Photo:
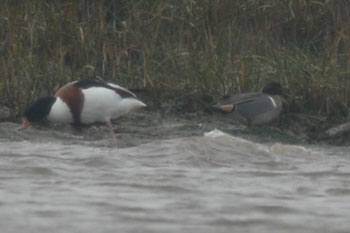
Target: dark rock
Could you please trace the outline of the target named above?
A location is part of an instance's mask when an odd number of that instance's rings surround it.
[[[346,133],[350,132],[350,122],[346,123],[345,123],[332,128],[326,131],[327,134],[332,137],[338,136]]]
[[[5,106],[0,104],[0,121],[2,121],[6,120],[10,118],[10,110],[9,108]]]

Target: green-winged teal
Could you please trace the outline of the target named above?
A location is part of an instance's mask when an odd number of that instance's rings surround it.
[[[271,82],[266,85],[263,89],[261,93],[244,93],[225,97],[212,107],[219,109],[224,112],[230,113],[234,119],[240,121],[244,121],[250,125],[258,125],[267,123],[279,116],[281,112],[282,108],[282,101],[280,96],[286,96],[283,92],[280,83],[276,82]]]

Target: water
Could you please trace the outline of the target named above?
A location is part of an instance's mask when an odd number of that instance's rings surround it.
[[[189,128],[186,121],[157,123],[165,139],[148,129],[150,137],[136,128],[128,130],[121,128],[122,133],[118,134],[118,139],[132,142],[115,145],[103,136],[96,140],[86,140],[80,136],[68,132],[37,128],[22,132],[13,130],[19,125],[0,123],[0,228],[2,233],[33,232],[37,233],[58,232],[92,232],[96,233],[123,232],[274,232],[350,232],[350,158],[348,148],[292,145],[276,142],[271,142],[262,144],[224,133],[218,130],[204,130],[203,126]],[[177,133],[184,128],[196,134],[181,135]],[[205,131],[209,133],[201,133],[198,127]],[[148,128],[140,123],[139,127]]]

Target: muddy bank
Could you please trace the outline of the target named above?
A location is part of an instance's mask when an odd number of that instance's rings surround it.
[[[199,136],[214,129],[218,129],[232,135],[239,136],[251,140],[264,143],[277,142],[292,144],[317,144],[350,145],[350,139],[348,135],[343,135],[336,137],[330,137],[326,135],[324,130],[318,126],[322,124],[309,116],[290,114],[282,114],[280,119],[263,126],[254,126],[248,127],[231,119],[226,115],[207,111],[193,112],[177,112],[158,109],[151,107],[146,109],[123,117],[115,121],[115,129],[118,141],[118,146],[123,147],[133,146],[160,139],[168,139],[180,137]],[[62,125],[45,122],[35,125],[29,129],[22,131],[17,130],[20,125],[19,122],[2,122],[0,125],[0,139],[5,138],[15,140],[29,139],[30,140],[44,140],[57,139],[71,142],[85,140],[89,142],[104,140],[108,139],[110,136],[108,128],[103,125],[98,125],[88,128],[84,134],[67,125]]]
[[[350,145],[350,134],[345,131],[334,134],[329,134],[329,130],[340,125],[344,124],[346,120],[338,118],[335,119],[330,116],[321,116],[310,113],[298,113],[294,111],[295,109],[293,97],[284,102],[283,110],[279,118],[267,124],[260,126],[247,126],[239,122],[232,120],[230,116],[216,111],[211,107],[217,100],[213,96],[202,94],[175,95],[175,93],[158,91],[159,92],[150,91],[148,92],[143,90],[137,94],[150,105],[146,111],[153,119],[152,114],[157,114],[162,116],[165,121],[185,121],[195,129],[193,133],[202,133],[206,130],[219,129],[230,134],[239,136],[259,142],[266,142],[279,141],[284,143],[303,144],[319,144],[342,145]],[[197,122],[201,127],[196,126]]]
[[[159,139],[169,139],[178,137],[197,136],[214,129],[218,129],[232,135],[239,136],[251,140],[264,143],[273,142],[279,142],[293,144],[320,144],[343,145],[350,145],[350,134],[345,132],[334,135],[327,134],[327,130],[343,123],[339,121],[332,121],[326,118],[312,115],[290,113],[286,107],[279,118],[265,125],[259,126],[247,126],[230,118],[230,116],[213,110],[212,105],[215,101],[212,96],[200,95],[177,95],[175,93],[153,90],[133,90],[148,106],[146,109],[130,114],[119,119],[114,122],[119,146],[131,146],[140,144]],[[83,139],[89,141],[103,140],[110,136],[107,128],[103,125],[98,125],[88,128],[84,134],[67,125],[63,125],[44,122],[37,124],[30,129],[20,132],[16,130],[20,126],[21,118],[20,116],[15,120],[10,123],[9,118],[5,118],[6,122],[1,123],[0,137],[12,138],[13,140],[26,139],[30,139],[35,135],[41,138],[49,138],[53,135],[63,140],[79,140]]]

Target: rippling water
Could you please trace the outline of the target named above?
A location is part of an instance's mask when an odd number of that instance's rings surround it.
[[[138,145],[121,148],[109,144],[109,140],[89,141],[73,136],[49,134],[51,138],[43,137],[39,140],[32,140],[41,132],[33,130],[25,136],[7,135],[0,138],[0,232],[34,232],[38,233],[57,232],[92,232],[96,233],[121,232],[308,232],[350,232],[350,159],[348,148],[336,147],[305,147],[278,143],[260,144],[214,130],[201,136],[181,137],[163,140],[154,140]],[[0,133],[4,135],[6,130]]]

